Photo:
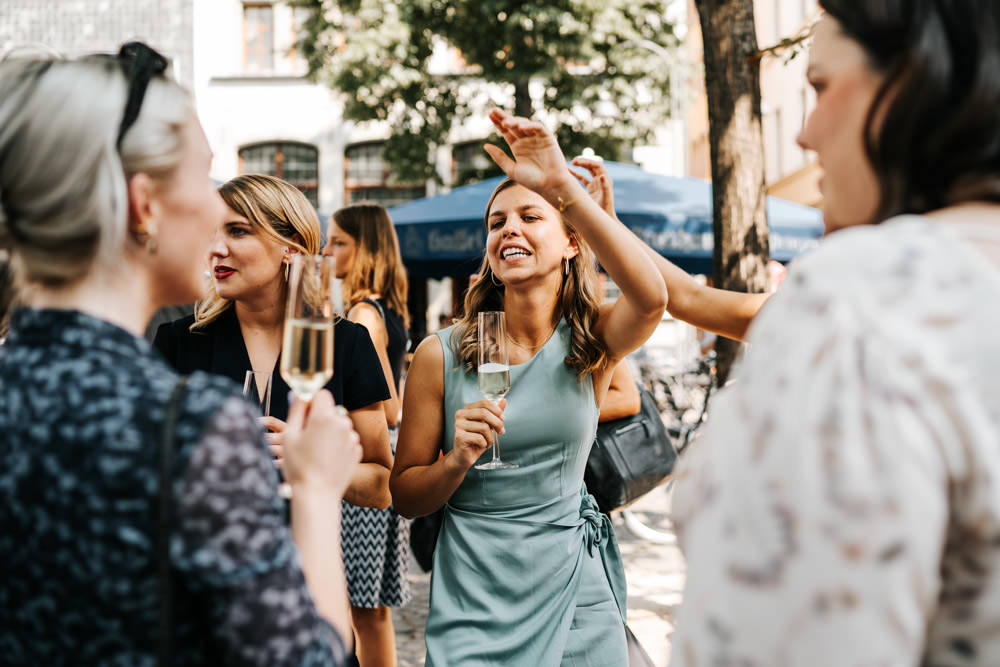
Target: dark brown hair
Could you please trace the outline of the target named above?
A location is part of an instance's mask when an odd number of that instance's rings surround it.
[[[966,201],[1000,201],[1000,3],[994,0],[820,0],[821,7],[840,24],[843,33],[863,47],[871,67],[885,76],[868,115],[864,132],[866,152],[880,183],[880,202],[874,223],[904,213],[922,213]]]

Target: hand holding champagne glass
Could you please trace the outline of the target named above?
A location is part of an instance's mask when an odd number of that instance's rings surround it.
[[[280,372],[299,400],[309,401],[333,377],[334,345],[334,257],[298,254],[292,258],[288,283],[288,296],[284,326]]]
[[[487,399],[496,404],[507,394],[510,388],[510,380],[505,319],[505,313],[501,311],[489,311],[478,313],[478,346],[479,350],[478,379],[479,390]],[[492,459],[485,463],[474,465],[478,469],[485,470],[515,468],[519,466],[501,460],[499,454],[499,434],[494,433],[492,447]]]

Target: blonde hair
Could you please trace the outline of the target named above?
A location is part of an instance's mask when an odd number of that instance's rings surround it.
[[[333,214],[332,221],[355,241],[357,247],[352,266],[343,281],[343,292],[346,309],[366,298],[376,295],[384,299],[387,305],[403,318],[404,326],[409,327],[409,315],[407,307],[408,281],[401,257],[398,241],[391,218],[385,208],[376,203],[362,202],[339,209]]]
[[[316,212],[304,194],[288,182],[272,176],[259,174],[245,174],[234,178],[218,187],[218,191],[228,207],[247,220],[253,231],[277,243],[295,248],[298,252],[309,255],[317,255],[320,251],[321,230]],[[204,326],[216,319],[231,306],[232,301],[219,296],[213,282],[207,296],[196,305],[194,323],[190,326],[191,330]]]
[[[560,216],[567,233],[577,242],[579,254],[570,261],[560,289],[557,315],[566,317],[570,330],[570,351],[564,361],[567,367],[575,370],[578,380],[582,381],[586,376],[607,362],[607,348],[592,332],[598,316],[601,302],[599,295],[595,258],[591,249],[570,225]],[[505,287],[490,269],[488,258],[484,258],[476,280],[467,291],[464,303],[464,315],[457,323],[451,335],[451,345],[459,362],[467,372],[474,372],[478,361],[478,312],[503,309]],[[484,224],[488,229],[490,208],[499,193],[517,184],[514,180],[507,178],[495,189],[488,202],[484,216]]]
[[[26,282],[56,287],[72,284],[96,270],[117,266],[124,254],[129,214],[127,180],[139,172],[161,182],[170,179],[185,153],[184,128],[195,116],[188,93],[164,74],[154,75],[146,90],[138,117],[125,136],[119,152],[116,141],[128,94],[128,81],[118,58],[91,56],[75,60],[48,58],[15,58],[0,63],[0,201],[0,247],[9,247],[17,274]]]

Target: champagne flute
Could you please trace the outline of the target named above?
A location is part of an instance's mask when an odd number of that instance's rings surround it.
[[[271,393],[271,372],[265,371],[248,370],[246,373],[243,388],[243,396],[250,403],[258,408],[261,416],[269,416],[269,412]]]
[[[298,254],[293,256],[288,279],[288,295],[284,325],[280,372],[299,400],[309,401],[333,377],[334,351],[334,257]]]
[[[487,399],[496,404],[507,394],[510,388],[509,362],[506,336],[505,313],[501,311],[488,311],[478,313],[478,389]],[[475,469],[486,470],[517,468],[517,465],[501,460],[499,454],[499,434],[494,432],[492,446],[492,459],[487,462],[475,465]]]

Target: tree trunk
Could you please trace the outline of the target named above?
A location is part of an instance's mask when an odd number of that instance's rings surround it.
[[[515,83],[515,115],[530,118],[532,117],[533,111],[529,88],[529,82],[525,80]]]
[[[765,207],[764,157],[761,125],[759,60],[753,57],[758,50],[752,0],[695,0],[699,16],[703,40],[713,194],[714,268],[715,284],[725,289],[759,293],[767,288],[767,262],[769,258],[769,246]],[[739,349],[739,343],[720,337],[716,346],[719,383],[724,383]]]

